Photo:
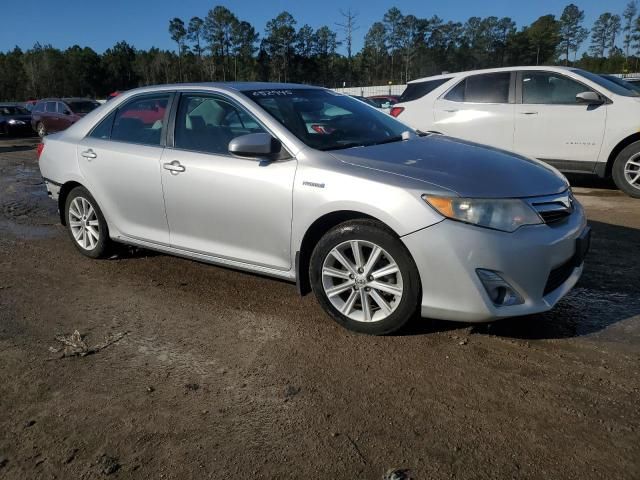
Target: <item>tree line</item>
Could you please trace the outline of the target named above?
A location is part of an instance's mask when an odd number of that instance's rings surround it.
[[[471,17],[465,22],[446,21],[437,16],[419,18],[392,7],[364,33],[363,47],[356,53],[353,49],[354,37],[361,28],[357,12],[350,9],[337,12],[335,24],[313,28],[307,24],[300,25],[290,13],[283,12],[267,22],[262,33],[224,6],[215,6],[203,16],[189,19],[173,18],[168,22],[168,33],[175,45],[175,50],[152,48],[143,51],[122,40],[101,54],[88,47],[73,46],[65,50],[37,43],[25,52],[19,48],[0,53],[0,100],[20,100],[50,96],[81,96],[102,97],[115,90],[124,90],[144,85],[178,82],[221,81],[273,81],[306,83],[331,87],[375,85],[397,83],[444,72],[517,65],[573,65],[597,72],[623,72],[640,70],[640,19],[637,0],[631,0],[622,13],[603,12],[589,29],[584,24],[584,11],[574,4],[567,5],[558,17],[552,14],[543,15],[530,24],[518,28],[513,20],[507,17]],[[339,46],[344,46],[345,55],[338,53]],[[578,58],[578,52],[587,45],[586,51]]]

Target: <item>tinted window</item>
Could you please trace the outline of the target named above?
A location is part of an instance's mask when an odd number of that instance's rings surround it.
[[[357,99],[322,89],[273,89],[271,90],[253,90],[243,92],[308,146],[321,150],[331,150],[361,146],[365,146],[402,140],[402,133],[410,129],[387,114],[374,109]]]
[[[265,131],[257,121],[246,112],[229,102],[219,97],[198,95],[182,95],[176,119],[175,136],[175,148],[218,154],[228,154],[228,143],[236,137],[251,133],[260,133]]]
[[[4,105],[0,106],[0,115],[12,116],[15,115],[29,115],[29,111],[23,108],[18,106],[8,105]]]
[[[105,139],[110,139],[111,135],[111,132],[116,112],[112,112],[95,127],[92,131],[89,136],[93,138]]]
[[[161,145],[161,135],[165,122],[168,101],[170,96],[169,94],[142,96],[132,100],[127,103],[117,111],[112,129],[111,136],[111,140],[151,145]]]
[[[44,112],[45,103],[39,103],[34,107],[34,111],[37,112]]]
[[[524,72],[522,76],[522,103],[527,104],[576,104],[576,94],[590,90],[589,88],[575,81],[561,75],[545,72]]]
[[[85,114],[90,112],[99,106],[99,102],[89,101],[69,101],[68,104],[72,112],[79,114]]]
[[[46,112],[48,112],[55,113],[57,110],[57,102],[47,102],[46,105]]]
[[[452,79],[450,78],[445,78],[443,79],[433,80],[416,83],[409,83],[401,96],[398,102],[406,102],[416,100],[421,98],[445,83]]]
[[[501,73],[496,73],[475,75],[468,77],[453,88],[445,97],[448,100],[460,102],[479,103],[508,103],[509,96],[510,72],[503,72]]]
[[[61,114],[65,114],[65,112],[69,112],[69,110],[67,106],[63,103],[62,102],[58,102],[57,105],[57,113]]]

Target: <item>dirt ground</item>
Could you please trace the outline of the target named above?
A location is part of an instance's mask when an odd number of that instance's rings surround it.
[[[259,478],[381,479],[390,468],[409,469],[414,479],[528,478],[537,479],[639,479],[640,467],[640,201],[627,198],[606,182],[572,177],[578,197],[586,207],[594,235],[583,279],[551,313],[479,326],[416,319],[401,335],[374,338],[347,332],[325,316],[311,295],[300,299],[294,285],[146,251],[124,250],[112,260],[96,261],[81,257],[58,222],[54,202],[48,199],[37,168],[34,141],[0,141],[0,479],[91,479],[95,478],[230,479]],[[125,337],[92,356],[63,358],[48,349],[61,346],[53,337],[78,329],[90,346],[113,334],[127,332]]]

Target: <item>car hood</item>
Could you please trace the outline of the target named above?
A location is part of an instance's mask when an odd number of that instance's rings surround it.
[[[8,120],[12,119],[24,121],[24,122],[29,123],[31,119],[31,115],[6,115],[4,116],[0,115],[0,118],[4,120]]]
[[[566,180],[557,170],[539,161],[501,150],[440,135],[431,135],[424,137],[386,144],[333,151],[329,152],[339,160],[352,165],[378,170],[419,180],[453,191],[463,197],[490,198],[508,198],[550,195],[564,192],[568,187]]]

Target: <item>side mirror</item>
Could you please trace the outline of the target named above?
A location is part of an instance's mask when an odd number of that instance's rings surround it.
[[[590,91],[587,91],[576,94],[576,99],[577,103],[585,104],[590,105],[600,105],[604,103],[604,100],[596,92]]]
[[[229,152],[235,155],[246,157],[275,157],[281,152],[282,148],[281,142],[267,133],[253,133],[239,136],[230,141],[228,148]]]
[[[71,111],[67,109],[66,108],[63,112],[64,115],[71,115]]]

